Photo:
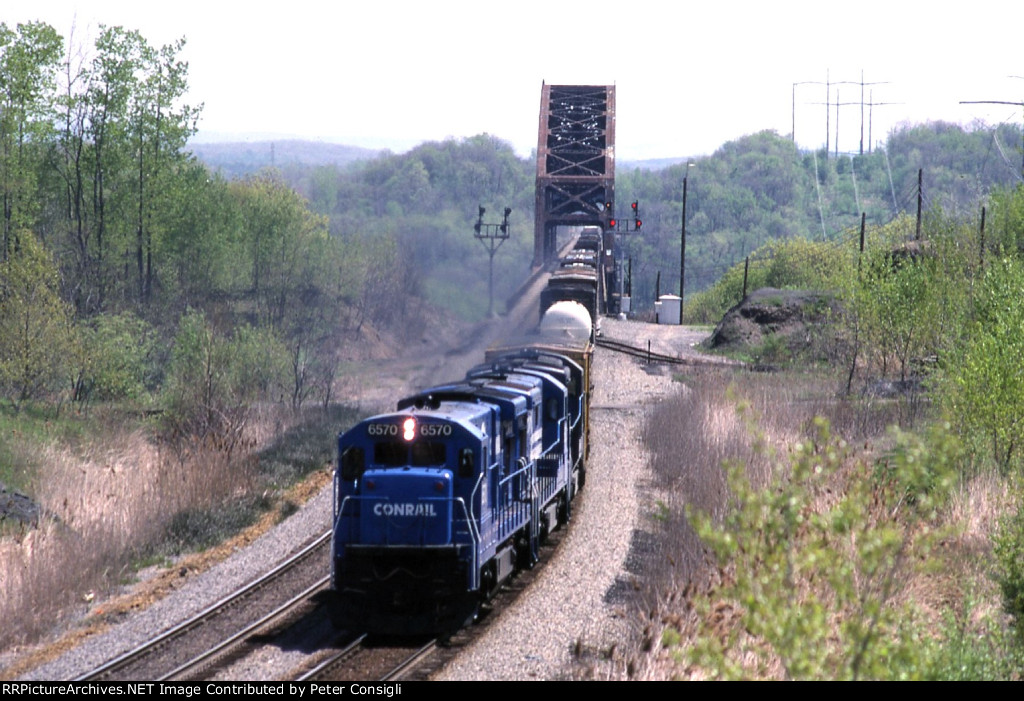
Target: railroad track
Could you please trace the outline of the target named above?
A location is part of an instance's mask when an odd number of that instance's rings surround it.
[[[177,680],[193,678],[239,647],[256,632],[284,619],[301,606],[317,591],[328,586],[329,556],[331,532],[327,531],[266,574],[223,598],[192,617],[75,680],[80,681],[111,680]]]
[[[333,652],[329,656],[301,675],[297,677],[297,681],[352,681],[377,681],[384,682],[401,681],[413,672],[438,650],[438,640],[433,640],[423,643],[392,645],[385,647],[378,647],[367,645],[367,637],[362,635]]]
[[[567,534],[566,528],[559,528],[547,536],[540,549],[540,559],[534,568],[517,573],[481,611],[480,618],[473,624],[461,628],[442,644],[437,640],[415,639],[398,642],[392,641],[374,641],[363,635],[345,639],[339,647],[317,661],[313,667],[292,676],[296,681],[361,681],[365,682],[424,681],[485,634],[491,625],[521,596],[528,590],[543,571]],[[579,497],[585,498],[586,490]]]
[[[738,366],[742,364],[737,361],[725,358],[697,356],[689,356],[683,357],[664,354],[651,351],[649,343],[647,349],[637,347],[615,340],[599,337],[596,341],[596,346],[643,359],[650,363],[659,363],[701,367],[716,366]]]

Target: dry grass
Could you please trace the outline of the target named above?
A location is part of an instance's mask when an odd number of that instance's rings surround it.
[[[651,416],[645,437],[661,492],[668,495],[657,518],[662,522],[660,545],[648,560],[646,586],[637,592],[634,607],[640,630],[639,650],[627,661],[625,677],[641,679],[699,678],[702,672],[686,663],[684,652],[699,635],[730,636],[741,622],[735,602],[715,599],[717,587],[730,573],[715,563],[686,518],[687,508],[721,516],[730,503],[722,463],[744,464],[752,485],[765,486],[789,468],[791,446],[807,435],[814,416],[828,417],[835,435],[843,435],[853,447],[845,468],[816,494],[814,508],[823,512],[856,481],[870,480],[871,456],[886,448],[885,427],[919,411],[891,401],[837,400],[831,383],[820,378],[778,375],[712,373],[687,377],[685,390],[660,405]],[[912,553],[894,579],[898,588],[888,597],[892,605],[913,604],[937,632],[951,614],[958,619],[969,612],[972,621],[999,614],[999,594],[989,575],[991,548],[989,536],[1008,502],[1006,483],[987,472],[963,483],[944,510],[939,527],[945,535],[930,553],[931,567],[920,567],[922,558]],[[871,506],[870,519],[880,524],[901,517],[881,500]],[[692,603],[699,596],[712,603],[699,613]],[[761,671],[768,677],[782,673],[768,668]],[[927,534],[910,532],[913,542]],[[802,581],[797,588],[815,585]],[[759,643],[747,639],[753,650]]]
[[[74,450],[54,444],[43,448],[36,497],[48,515],[36,530],[25,530],[0,542],[0,650],[33,641],[86,612],[93,601],[132,578],[135,564],[159,543],[164,554],[179,544],[167,540],[182,524],[182,515],[212,511],[225,501],[250,492],[256,483],[256,462],[249,455],[280,426],[273,416],[249,422],[247,431],[229,447],[214,440],[194,441],[171,447],[157,443],[142,432],[113,429],[102,439]]]

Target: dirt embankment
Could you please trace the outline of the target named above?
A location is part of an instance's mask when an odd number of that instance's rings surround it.
[[[762,288],[751,293],[724,315],[707,342],[708,348],[747,355],[759,361],[772,362],[782,357],[801,357],[811,359],[827,359],[836,353],[836,344],[843,341],[837,337],[835,321],[842,312],[834,294],[810,290],[783,290],[772,288]]]

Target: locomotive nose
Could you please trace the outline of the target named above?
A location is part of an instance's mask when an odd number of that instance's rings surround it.
[[[453,489],[451,473],[447,470],[413,470],[384,471],[372,477],[376,487],[367,497],[360,518],[362,534],[361,542],[368,545],[400,546],[405,545],[447,545],[451,543],[452,531],[452,503]]]

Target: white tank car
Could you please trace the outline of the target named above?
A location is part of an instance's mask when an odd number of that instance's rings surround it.
[[[557,331],[564,331],[570,336],[584,339],[590,336],[592,331],[599,334],[599,318],[597,327],[593,327],[593,321],[589,312],[586,307],[577,301],[558,301],[545,311],[538,328],[542,334]]]

